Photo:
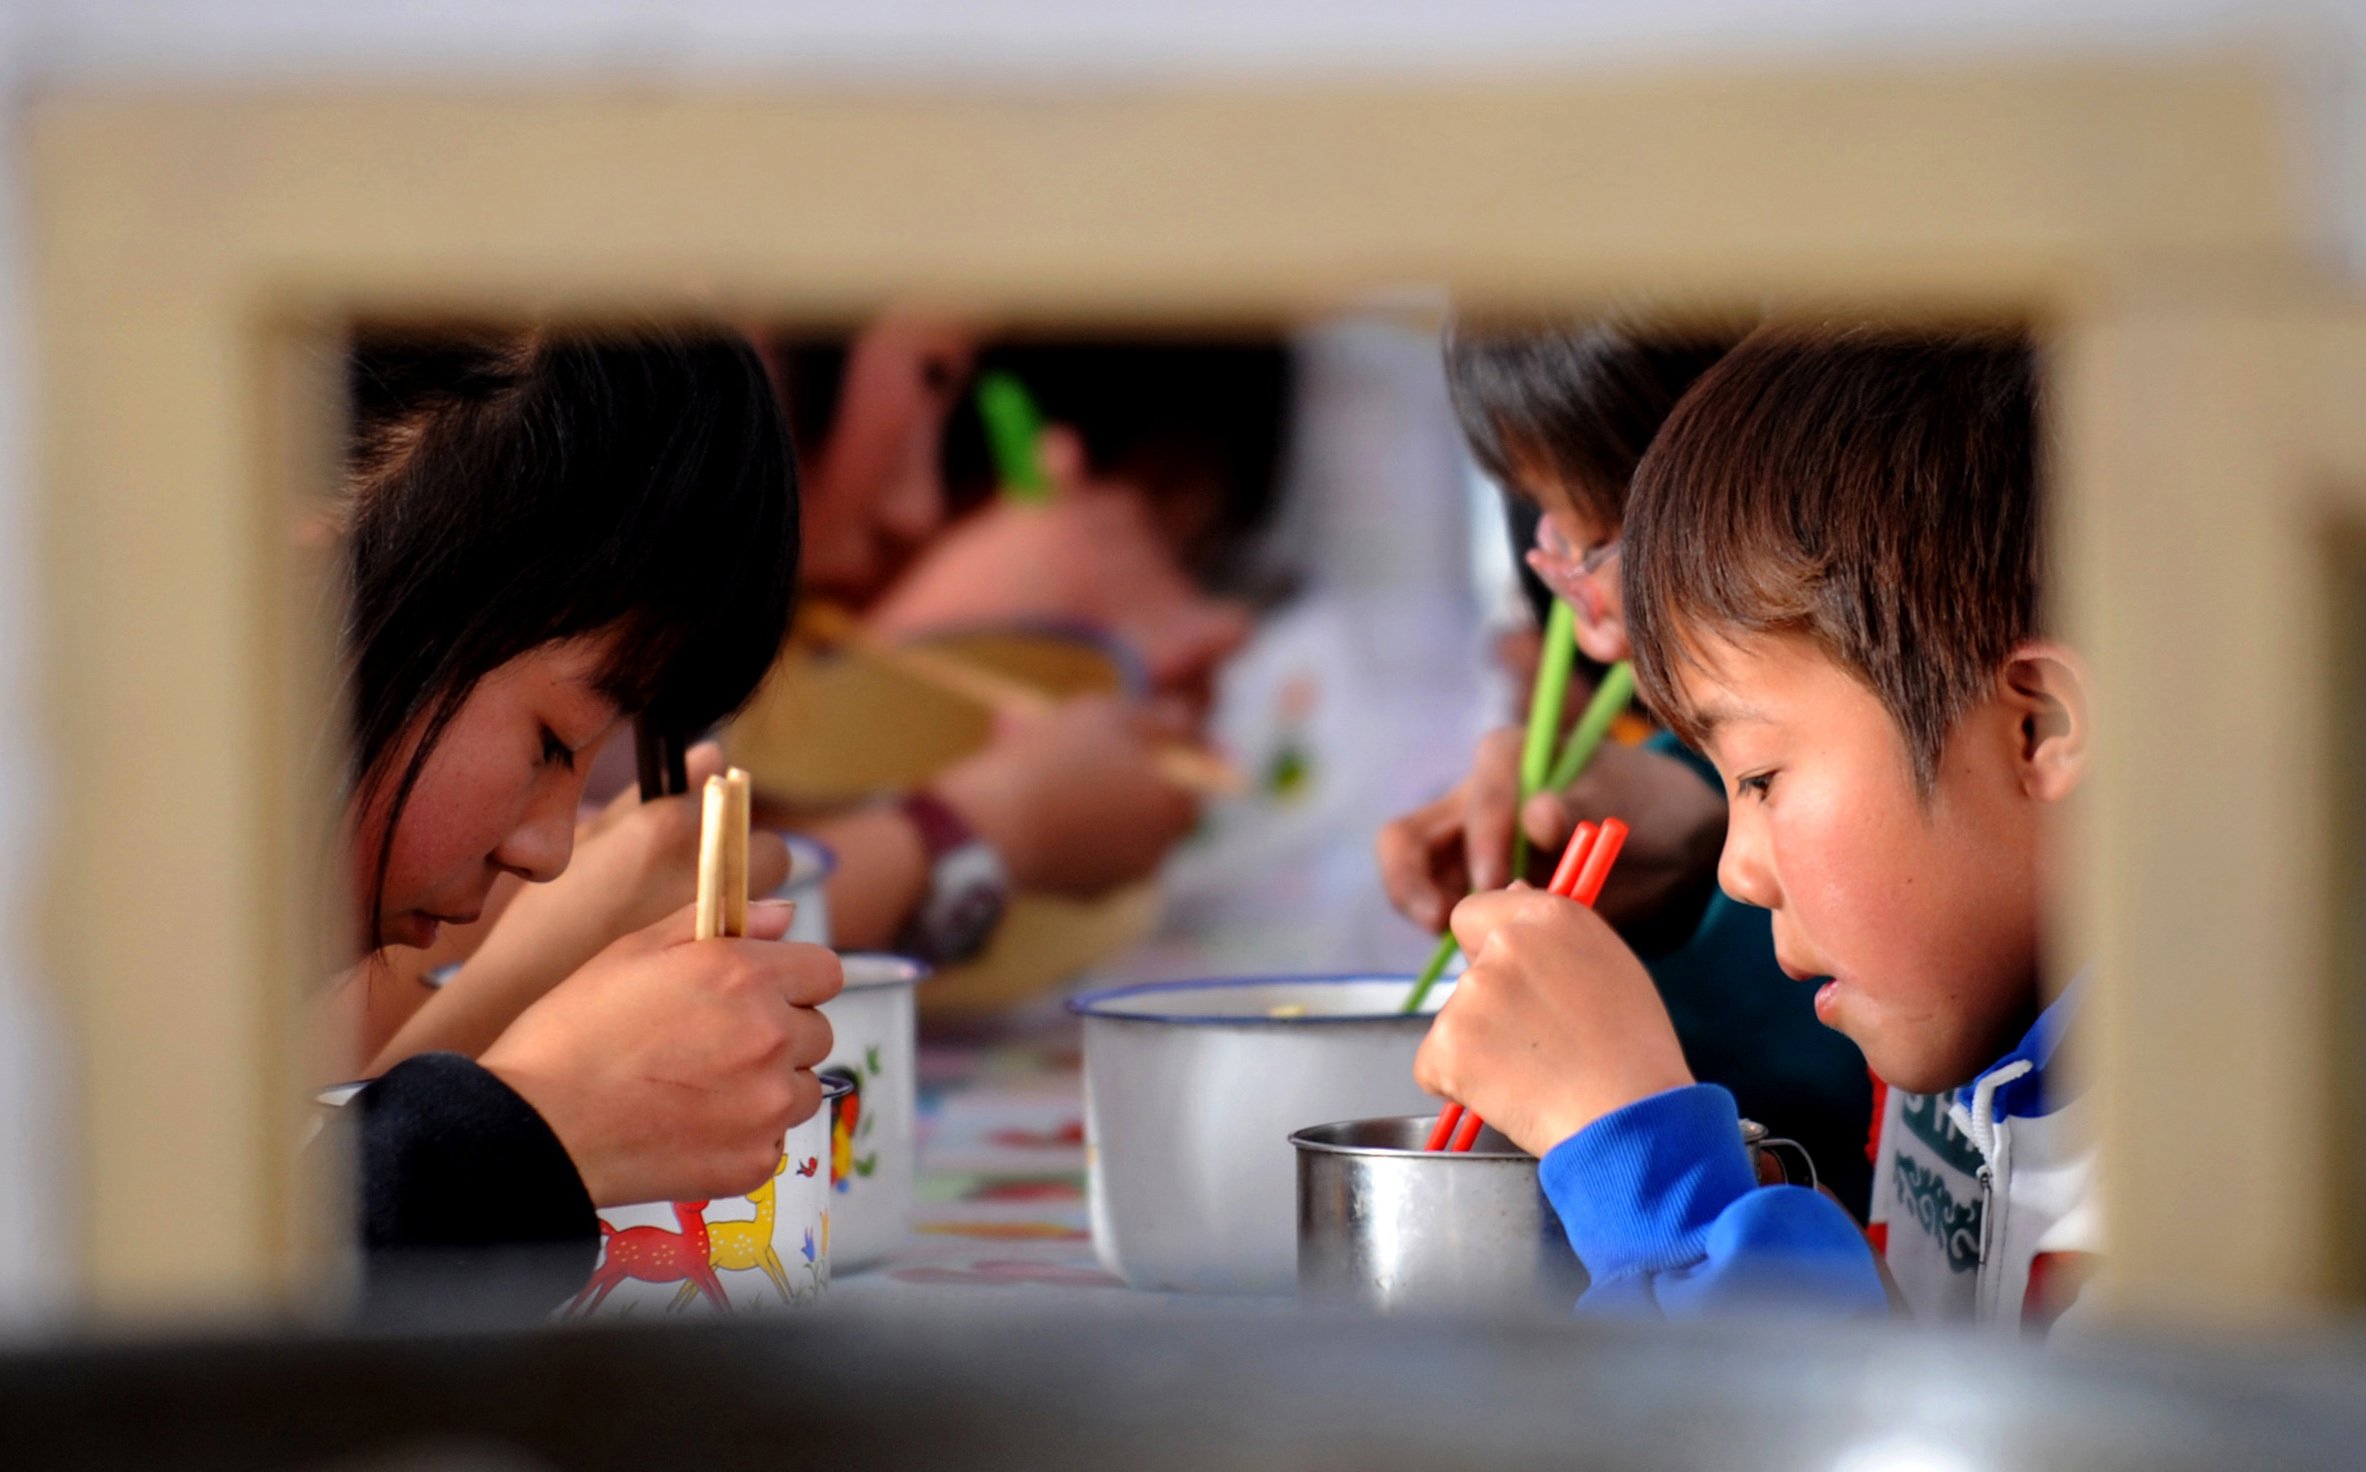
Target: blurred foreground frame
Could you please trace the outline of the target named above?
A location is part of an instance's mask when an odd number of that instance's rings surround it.
[[[2068,630],[2102,672],[2104,766],[2078,845],[2060,957],[2094,962],[2093,1065],[2107,1094],[2108,1309],[2129,1316],[2288,1323],[2355,1294],[2337,1213],[2356,1162],[2354,976],[2337,974],[2334,704],[2356,688],[2334,668],[2332,537],[2366,513],[2366,420],[2342,386],[2366,383],[2366,309],[2339,284],[2297,103],[2267,59],[2230,55],[2170,61],[1668,70],[1494,80],[1308,81],[1063,89],[508,87],[51,91],[30,117],[40,321],[47,689],[58,800],[42,895],[47,963],[72,1033],[79,1303],[134,1324],[276,1315],[325,1301],[343,1226],[289,1174],[305,1112],[296,1009],[322,954],[318,844],[331,783],[308,768],[330,684],[320,585],[287,528],[333,464],[335,335],[354,317],[679,315],[846,323],[893,301],[1042,325],[1275,324],[1432,282],[1479,303],[1582,309],[1635,298],[2034,321],[2051,345]]]

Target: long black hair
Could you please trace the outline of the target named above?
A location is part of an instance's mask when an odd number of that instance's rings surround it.
[[[746,703],[772,664],[785,637],[794,598],[799,547],[795,473],[777,401],[754,349],[726,333],[520,331],[360,334],[347,359],[351,415],[345,492],[347,609],[342,638],[352,736],[351,799],[356,811],[387,804],[369,893],[381,890],[396,824],[437,741],[480,680],[508,661],[549,642],[611,632],[617,637],[599,684],[620,710],[675,734],[702,732]]]

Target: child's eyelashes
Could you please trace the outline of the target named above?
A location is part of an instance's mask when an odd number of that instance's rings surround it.
[[[556,765],[570,771],[574,769],[576,753],[546,726],[542,731],[542,761],[545,766]]]
[[[1754,796],[1763,802],[1769,795],[1776,773],[1769,771],[1738,779],[1735,785],[1737,797],[1744,795]]]

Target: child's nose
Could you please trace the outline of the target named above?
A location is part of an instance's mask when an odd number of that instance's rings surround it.
[[[1725,844],[1720,857],[1718,876],[1720,887],[1735,901],[1771,910],[1778,907],[1780,892],[1767,856],[1762,824],[1742,820],[1738,815],[1729,822]]]
[[[575,800],[572,785],[553,783],[504,840],[494,859],[533,883],[548,882],[564,871],[570,859],[575,828]]]

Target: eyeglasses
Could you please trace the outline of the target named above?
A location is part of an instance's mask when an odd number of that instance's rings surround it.
[[[1621,554],[1623,538],[1615,536],[1581,550],[1568,540],[1548,515],[1537,522],[1533,548],[1525,561],[1553,593],[1573,605],[1591,623],[1599,623],[1604,616],[1608,593],[1600,581],[1604,568]]]

